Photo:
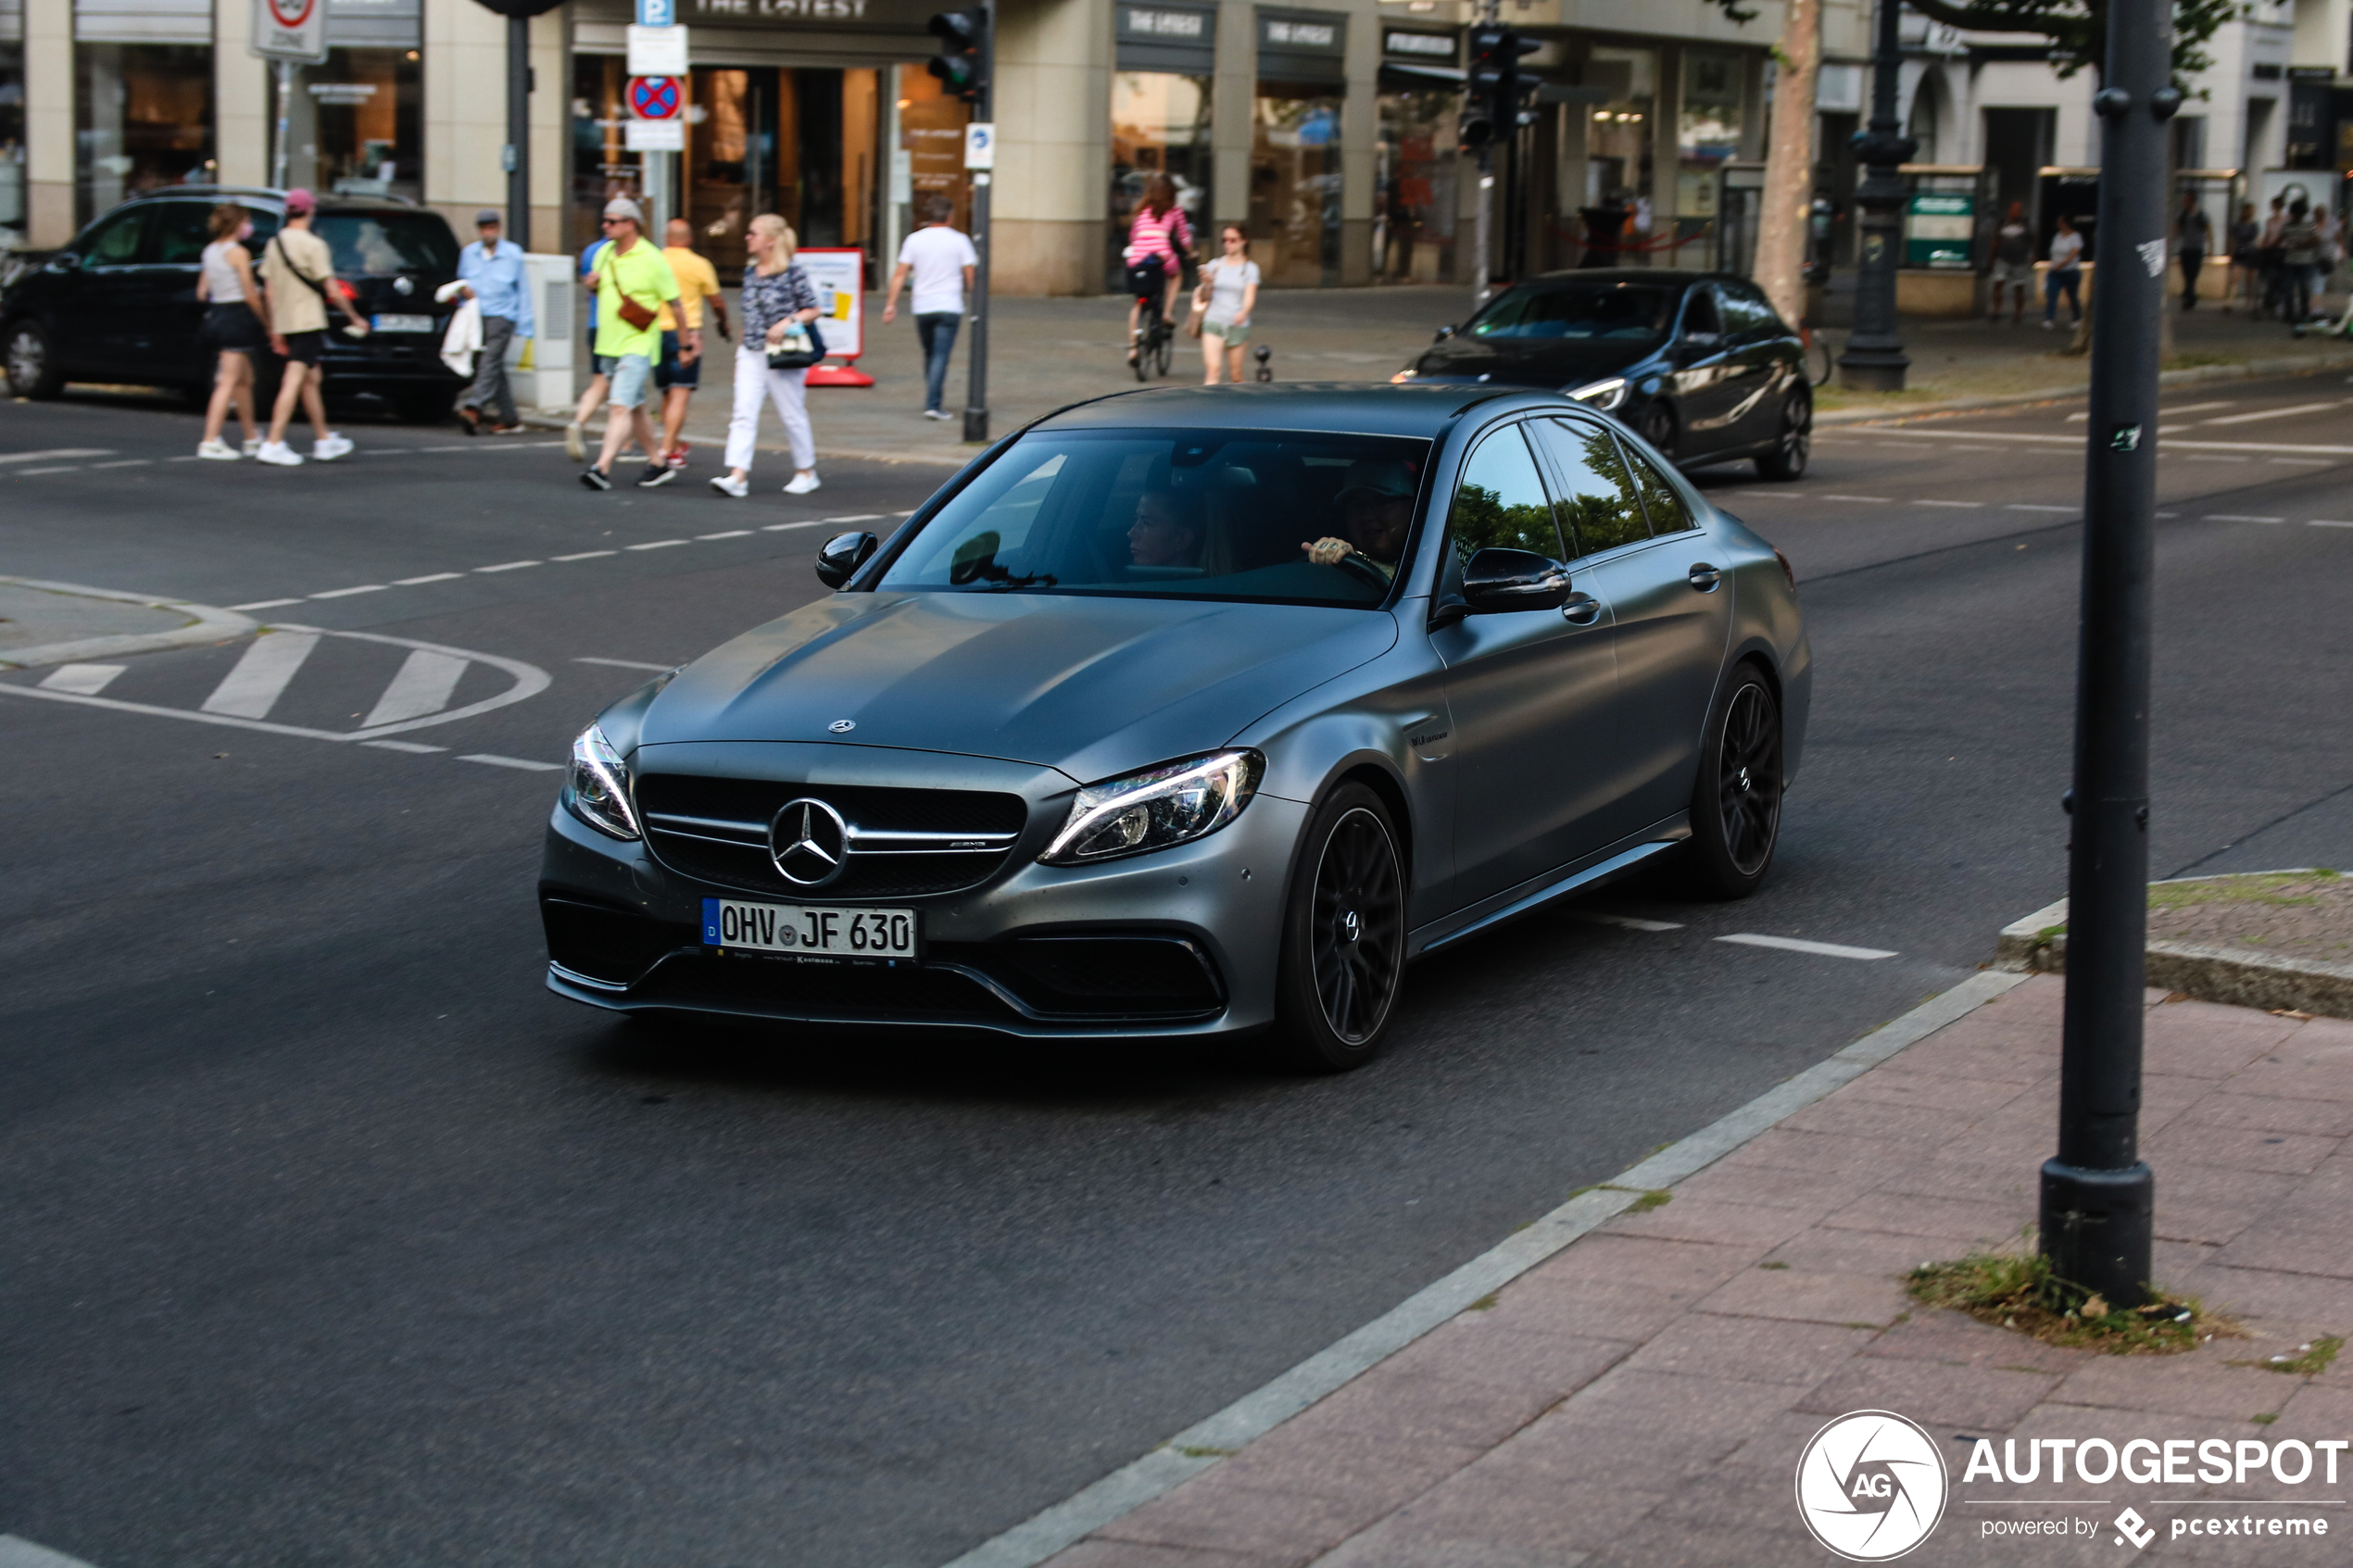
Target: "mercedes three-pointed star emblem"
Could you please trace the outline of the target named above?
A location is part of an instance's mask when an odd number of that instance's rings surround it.
[[[845,867],[849,834],[846,822],[835,809],[823,800],[806,797],[790,800],[771,822],[770,839],[771,855],[781,876],[802,887],[820,887],[838,878]]]

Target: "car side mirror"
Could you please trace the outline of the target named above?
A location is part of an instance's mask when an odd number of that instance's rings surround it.
[[[873,533],[855,532],[836,536],[820,548],[815,569],[816,574],[828,588],[840,589],[874,554],[880,543]]]
[[[1559,608],[1571,593],[1569,571],[1565,564],[1532,551],[1492,547],[1478,550],[1464,570],[1463,598],[1470,614]]]
[[[1448,324],[1438,329],[1434,334],[1433,342],[1442,342],[1456,334],[1459,329],[1455,324]]]
[[[82,263],[81,256],[71,252],[64,252],[51,257],[46,264],[46,270],[57,273],[63,273],[80,270]]]

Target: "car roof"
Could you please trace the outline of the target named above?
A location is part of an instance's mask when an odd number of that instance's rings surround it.
[[[214,202],[231,200],[283,210],[287,191],[265,187],[185,184],[154,188],[126,199],[122,207],[175,199]],[[430,210],[409,202],[387,196],[321,194],[315,197],[320,211],[372,209],[418,213]]]
[[[1558,283],[1576,282],[1592,284],[1645,283],[1656,286],[1681,287],[1705,281],[1746,282],[1730,273],[1652,268],[1563,270],[1541,274],[1523,282],[1527,283]]]
[[[1038,429],[1187,428],[1315,432],[1435,438],[1453,420],[1479,405],[1509,399],[1577,408],[1568,399],[1523,387],[1463,384],[1392,384],[1352,383],[1291,383],[1154,388],[1117,394],[1058,410],[1037,422]]]

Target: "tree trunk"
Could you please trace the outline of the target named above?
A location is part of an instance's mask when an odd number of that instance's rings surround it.
[[[1783,32],[1775,53],[1778,66],[1754,276],[1783,320],[1795,324],[1804,321],[1806,294],[1804,274],[1812,196],[1812,155],[1817,80],[1820,59],[1819,0],[1790,0]]]

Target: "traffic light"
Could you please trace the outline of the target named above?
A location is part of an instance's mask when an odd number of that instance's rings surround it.
[[[1518,123],[1520,87],[1516,62],[1541,46],[1540,41],[1523,37],[1510,28],[1484,23],[1468,30],[1469,56],[1464,108],[1459,127],[1461,145],[1469,149],[1488,145],[1516,128]]]
[[[985,87],[981,67],[984,17],[979,10],[944,12],[932,16],[927,30],[940,40],[941,53],[927,63],[928,71],[939,80],[948,94],[971,105],[979,103]]]

